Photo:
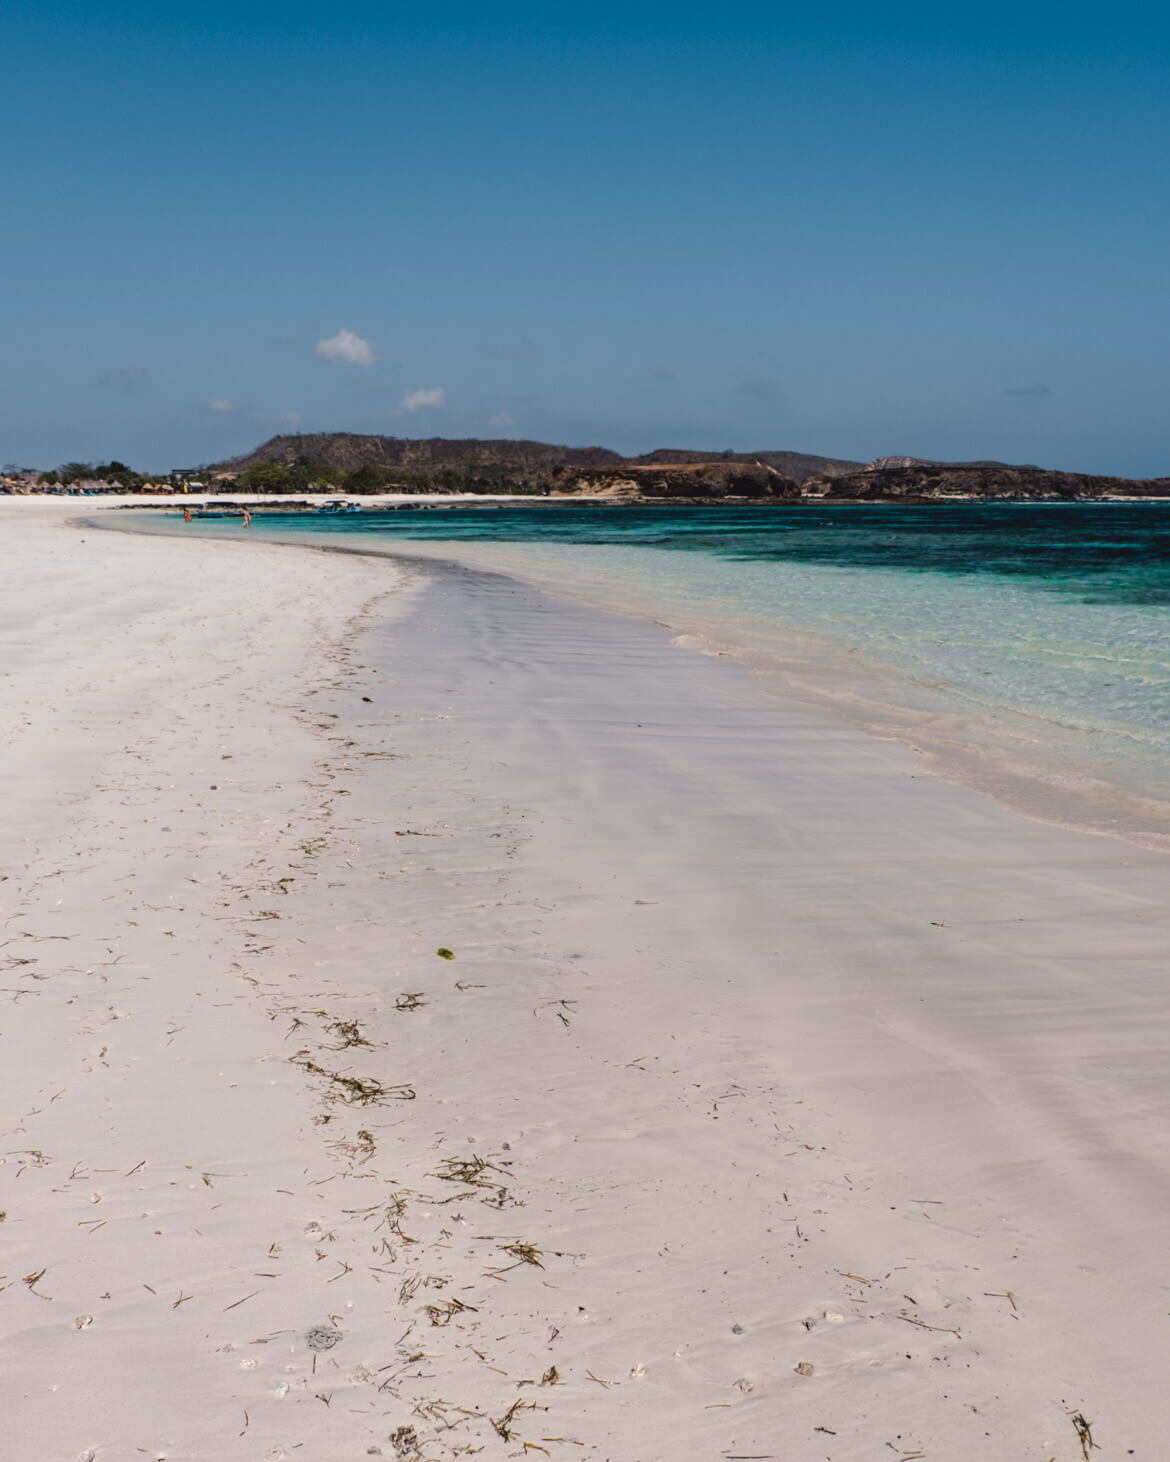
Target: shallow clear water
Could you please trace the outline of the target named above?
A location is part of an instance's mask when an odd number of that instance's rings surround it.
[[[575,504],[372,511],[350,516],[266,513],[255,524],[267,532],[349,544],[418,546],[503,569],[667,619],[715,644],[777,654],[792,669],[793,648],[826,650],[857,659],[838,661],[884,679],[883,700],[931,718],[949,736],[980,723],[1006,733],[1017,751],[1027,744],[1066,780],[1100,777],[1159,799],[1170,793],[1170,503],[962,505],[655,508]]]

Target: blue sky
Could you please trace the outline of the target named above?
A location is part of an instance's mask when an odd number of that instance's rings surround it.
[[[9,87],[0,152],[6,189],[0,244],[0,461],[43,465],[116,456],[149,470],[221,459],[282,430],[354,430],[409,436],[515,436],[618,447],[789,448],[864,459],[881,454],[995,458],[1130,475],[1170,474],[1170,96],[1164,82],[1170,27],[1165,6],[1095,5],[587,6],[213,3],[167,14],[146,5],[33,4],[0,23]]]

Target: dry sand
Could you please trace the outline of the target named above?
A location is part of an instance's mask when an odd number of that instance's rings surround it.
[[[4,1455],[19,1459],[319,1459],[550,1456],[629,1462],[720,1459],[1068,1459],[1116,1459],[1168,1457],[1166,858],[1020,818],[984,796],[921,774],[911,752],[764,694],[741,666],[673,648],[665,633],[485,573],[284,547],[103,533],[71,523],[77,505],[0,501],[0,776],[5,812],[0,850],[0,1286]]]

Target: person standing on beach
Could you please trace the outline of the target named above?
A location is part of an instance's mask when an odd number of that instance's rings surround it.
[[[244,504],[243,511],[243,524],[244,528],[249,528],[251,523],[252,515],[250,507]]]

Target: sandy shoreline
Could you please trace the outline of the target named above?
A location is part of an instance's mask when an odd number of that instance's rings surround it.
[[[765,691],[821,709],[874,737],[898,741],[922,758],[923,770],[986,794],[1018,812],[1073,831],[1103,833],[1154,851],[1170,853],[1170,784],[1163,759],[1134,759],[1126,738],[1100,740],[1095,729],[1073,729],[1050,715],[1036,719],[1024,705],[996,704],[953,685],[940,695],[931,675],[912,674],[859,646],[796,623],[724,611],[679,597],[678,585],[657,581],[649,566],[628,564],[616,576],[605,556],[574,545],[453,538],[343,533],[317,526],[311,513],[291,536],[258,516],[249,535],[269,541],[407,561],[454,561],[514,578],[564,599],[672,629],[678,648],[736,659],[755,675]],[[119,526],[145,533],[239,537],[239,525],[230,522],[184,530],[172,501],[169,512],[137,512],[119,517]],[[431,499],[432,510],[481,509],[484,503]],[[420,499],[388,498],[380,506],[418,507]],[[554,514],[564,501],[545,505]]]
[[[1088,1418],[1101,1459],[1166,1455],[1166,1148],[1165,857],[1022,820],[980,795],[923,775],[903,747],[871,740],[814,710],[765,698],[741,666],[679,651],[660,630],[545,597],[498,576],[271,547],[103,533],[63,525],[78,505],[0,507],[6,809],[0,935],[6,1125],[0,1149],[4,1402],[15,1456],[186,1458],[576,1456],[603,1459],[1081,1457],[1074,1416]]]

